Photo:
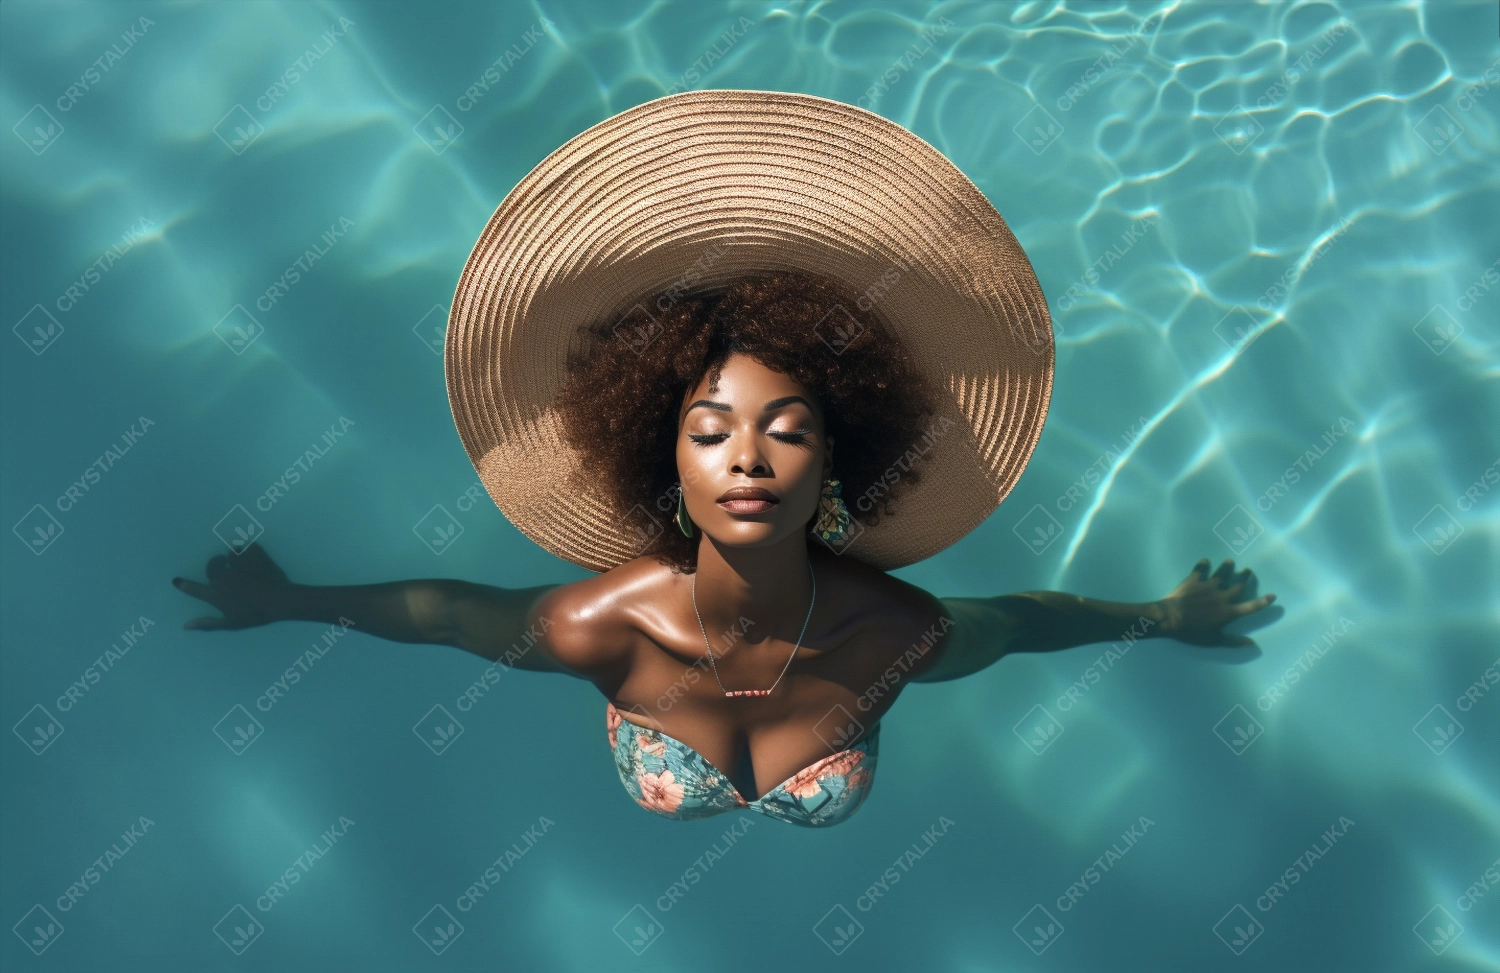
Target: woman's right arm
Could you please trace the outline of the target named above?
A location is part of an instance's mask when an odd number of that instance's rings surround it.
[[[548,648],[547,632],[555,622],[539,609],[548,593],[562,586],[555,584],[512,590],[451,579],[423,579],[351,586],[311,586],[292,583],[258,543],[237,556],[218,555],[207,564],[208,584],[174,577],[175,587],[218,608],[224,616],[203,616],[186,622],[184,628],[199,630],[237,630],[283,620],[298,620],[351,625],[355,630],[397,642],[450,645],[516,668],[579,675],[559,663]]]

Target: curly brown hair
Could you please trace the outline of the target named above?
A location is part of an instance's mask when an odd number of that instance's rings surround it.
[[[569,444],[589,457],[595,489],[622,512],[640,504],[668,523],[647,552],[676,572],[694,572],[699,540],[686,538],[671,522],[681,489],[675,456],[680,410],[685,395],[708,375],[715,384],[730,353],[741,352],[802,384],[814,394],[824,414],[826,434],[836,440],[834,470],[852,517],[868,527],[896,512],[891,500],[920,476],[906,458],[934,412],[931,398],[905,348],[873,310],[853,314],[862,304],[831,279],[781,271],[736,279],[721,293],[685,296],[678,287],[655,295],[623,319],[601,320],[580,329],[582,348],[567,355],[567,377],[555,403]],[[642,316],[645,306],[657,309],[654,316]]]

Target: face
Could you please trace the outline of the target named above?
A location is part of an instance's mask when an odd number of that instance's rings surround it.
[[[831,473],[833,441],[825,437],[822,411],[811,392],[789,376],[773,370],[744,354],[734,353],[726,360],[715,389],[709,389],[708,376],[685,396],[675,454],[690,520],[709,537],[727,545],[753,547],[772,545],[803,529],[816,510],[824,478]]]

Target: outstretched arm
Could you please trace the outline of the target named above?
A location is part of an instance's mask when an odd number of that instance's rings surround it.
[[[252,544],[241,555],[212,557],[207,565],[208,584],[178,577],[172,583],[179,589],[218,608],[224,615],[197,617],[185,623],[184,628],[200,630],[237,630],[287,619],[348,624],[358,631],[398,642],[450,645],[517,668],[575,674],[556,662],[540,636],[548,622],[533,615],[533,607],[558,584],[519,589],[508,589],[449,579],[423,579],[353,586],[311,586],[292,583],[259,544]]]
[[[1173,592],[1159,601],[1140,603],[1107,602],[1059,592],[1033,591],[987,598],[940,598],[955,626],[941,655],[916,681],[937,682],[960,678],[982,670],[1008,653],[1053,651],[1081,645],[1127,638],[1166,637],[1201,646],[1241,646],[1254,644],[1249,637],[1222,632],[1225,623],[1263,609],[1276,599],[1274,593],[1254,598],[1256,580],[1250,568],[1236,573],[1232,559],[1210,575],[1211,562],[1204,557]]]

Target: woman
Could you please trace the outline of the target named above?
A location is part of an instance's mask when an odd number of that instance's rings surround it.
[[[590,681],[606,696],[606,730],[624,788],[643,808],[687,820],[746,807],[803,827],[839,824],[861,807],[874,779],[881,719],[909,682],[950,680],[979,671],[1009,652],[1050,650],[1116,638],[1148,620],[1147,632],[1205,646],[1249,644],[1221,627],[1275,599],[1254,597],[1254,575],[1201,561],[1171,595],[1151,604],[1115,604],[1046,591],[988,598],[938,598],[885,572],[951,545],[989,514],[1014,484],[1039,435],[1051,386],[1051,328],[1031,266],[992,206],[934,149],[878,116],[822,99],[758,92],[697,92],[656,100],[595,126],[544,160],[499,207],[469,260],[454,301],[446,355],[450,400],[461,438],[492,496],[518,528],[550,550],[601,573],[577,583],[508,590],[443,579],[335,588],[294,585],[258,546],[208,562],[208,585],[177,578],[173,584],[224,612],[188,622],[190,629],[237,629],[281,619],[353,620],[358,630],[397,641],[452,645],[519,668],[563,673]]]

